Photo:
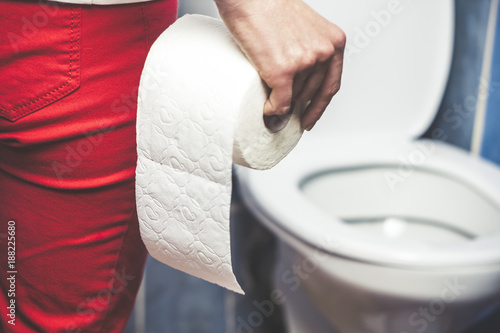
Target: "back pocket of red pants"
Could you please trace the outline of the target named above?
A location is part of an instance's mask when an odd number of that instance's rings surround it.
[[[80,83],[80,10],[77,6],[59,4],[55,2],[0,1],[0,25],[3,31],[0,35],[0,116],[11,121],[15,121],[36,111],[62,98],[78,88]]]

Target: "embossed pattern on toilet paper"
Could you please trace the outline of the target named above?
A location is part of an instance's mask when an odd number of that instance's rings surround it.
[[[173,267],[238,292],[242,292],[232,272],[229,238],[229,210],[231,191],[232,131],[231,120],[224,114],[214,112],[208,104],[194,96],[186,96],[184,91],[191,91],[187,85],[195,84],[204,89],[211,89],[211,82],[200,82],[200,77],[190,80],[169,71],[169,61],[176,62],[180,60],[161,53],[168,49],[169,39],[165,38],[163,47],[152,48],[149,57],[146,89],[141,89],[138,116],[138,144],[137,187],[138,209],[142,237],[152,256]],[[211,64],[207,61],[204,65],[199,62],[193,65],[202,70]],[[192,50],[186,50],[194,61],[200,61]],[[210,102],[224,108],[224,99]],[[218,94],[204,91],[204,95],[219,98]]]
[[[243,292],[232,271],[230,248],[229,214],[232,184],[231,179],[235,131],[235,123],[241,123],[245,128],[237,131],[248,133],[242,141],[269,146],[276,145],[281,151],[276,153],[271,149],[262,162],[263,168],[272,166],[291,150],[302,134],[299,118],[293,120],[295,128],[286,128],[280,135],[290,136],[286,140],[268,132],[263,124],[262,107],[267,97],[267,93],[257,73],[236,45],[224,25],[219,20],[198,16],[185,16],[164,32],[154,44],[148,56],[141,79],[139,93],[137,127],[138,158],[136,174],[136,187],[137,207],[142,238],[150,254],[158,260],[170,266],[240,293]],[[235,154],[244,157],[246,151],[265,150],[258,146],[249,149],[240,144],[245,151]],[[249,156],[250,167],[259,167],[258,158]],[[234,120],[240,111],[239,120]]]

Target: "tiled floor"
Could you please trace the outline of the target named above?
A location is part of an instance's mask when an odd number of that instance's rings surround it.
[[[173,269],[161,263],[150,257],[148,259],[145,277],[145,316],[141,319],[134,313],[126,330],[127,333],[163,333],[172,332],[179,333],[224,332],[224,317],[225,307],[224,302],[225,292],[222,288],[181,272]],[[136,318],[145,324],[136,323]]]

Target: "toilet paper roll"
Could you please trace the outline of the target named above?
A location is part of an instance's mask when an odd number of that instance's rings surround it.
[[[232,271],[229,228],[232,162],[255,169],[268,169],[275,165],[291,151],[301,137],[300,116],[304,107],[298,106],[286,117],[269,118],[267,122],[271,130],[267,128],[262,115],[264,103],[268,95],[266,87],[256,71],[236,44],[222,21],[198,15],[187,15],[179,19],[156,40],[149,52],[141,78],[139,90],[137,126],[138,158],[136,176],[136,198],[142,238],[152,257],[170,266],[240,293],[243,293]]]

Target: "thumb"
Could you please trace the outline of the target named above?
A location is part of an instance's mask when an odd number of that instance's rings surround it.
[[[283,115],[287,113],[290,109],[291,104],[292,100],[292,91],[293,93],[292,84],[292,80],[283,85],[272,88],[271,92],[269,96],[264,105],[264,115]]]

